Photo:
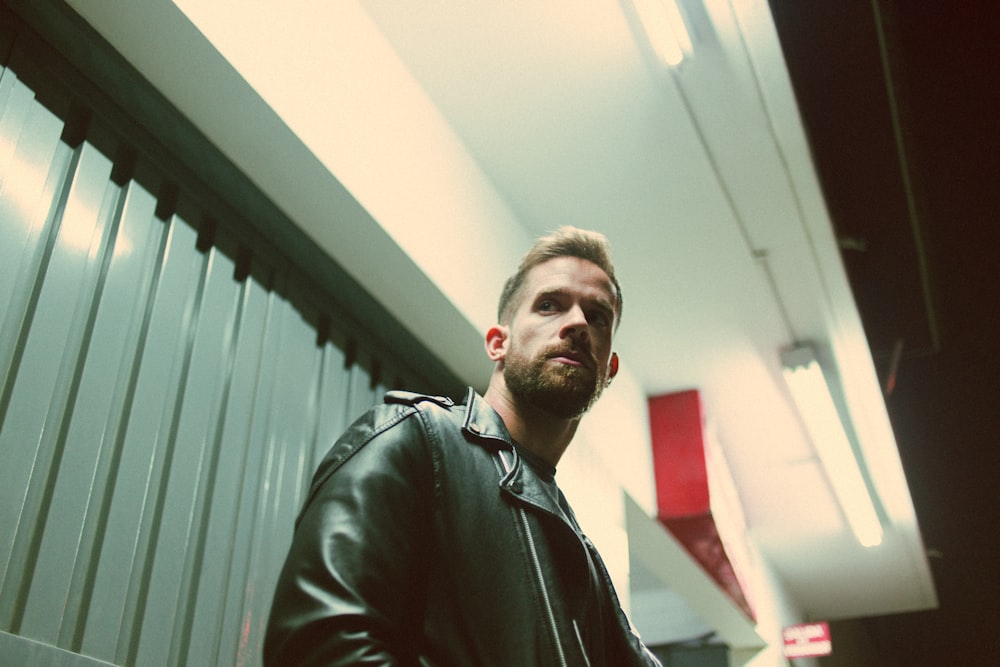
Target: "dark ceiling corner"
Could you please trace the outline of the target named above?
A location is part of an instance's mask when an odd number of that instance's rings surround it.
[[[921,230],[921,203],[914,193],[913,167],[909,160],[906,96],[900,90],[893,15],[875,2],[846,2],[806,3],[796,0],[769,0],[830,215],[841,246],[841,254],[880,376],[885,383],[899,357],[925,355],[938,350],[937,327],[926,236]]]

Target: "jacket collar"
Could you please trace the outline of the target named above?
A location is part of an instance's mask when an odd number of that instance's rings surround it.
[[[462,427],[462,431],[477,438],[483,438],[493,440],[496,447],[509,450],[513,449],[512,439],[504,423],[499,415],[471,386],[467,391],[465,403],[466,407],[466,414]]]
[[[466,415],[462,428],[465,433],[477,439],[490,439],[499,450],[508,450],[496,452],[501,458],[504,473],[499,481],[499,487],[522,502],[555,516],[571,527],[565,514],[558,505],[558,501],[552,496],[553,488],[546,485],[514,449],[512,438],[498,413],[480,396],[470,387],[466,399]]]

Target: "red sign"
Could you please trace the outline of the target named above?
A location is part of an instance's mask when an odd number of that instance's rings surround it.
[[[829,628],[826,622],[800,624],[786,627],[783,631],[784,649],[784,657],[791,658],[815,657],[829,655],[832,651],[832,646]]]

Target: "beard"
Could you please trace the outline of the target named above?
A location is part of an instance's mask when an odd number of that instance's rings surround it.
[[[601,394],[606,383],[606,377],[598,373],[596,361],[588,351],[584,351],[590,358],[590,365],[575,366],[549,362],[550,356],[565,348],[556,346],[545,350],[533,359],[520,354],[512,347],[504,362],[504,375],[505,383],[512,396],[523,404],[535,407],[556,418],[569,419],[580,417],[594,404]]]

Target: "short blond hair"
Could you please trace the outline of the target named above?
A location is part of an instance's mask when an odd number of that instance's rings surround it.
[[[616,325],[621,321],[622,305],[622,291],[616,276],[611,258],[610,243],[604,235],[598,232],[579,229],[571,226],[562,226],[551,234],[538,239],[522,260],[517,272],[505,282],[498,305],[498,323],[505,324],[509,321],[517,305],[527,274],[532,268],[549,260],[561,257],[574,257],[592,262],[606,273],[615,288],[616,304],[615,303]]]

